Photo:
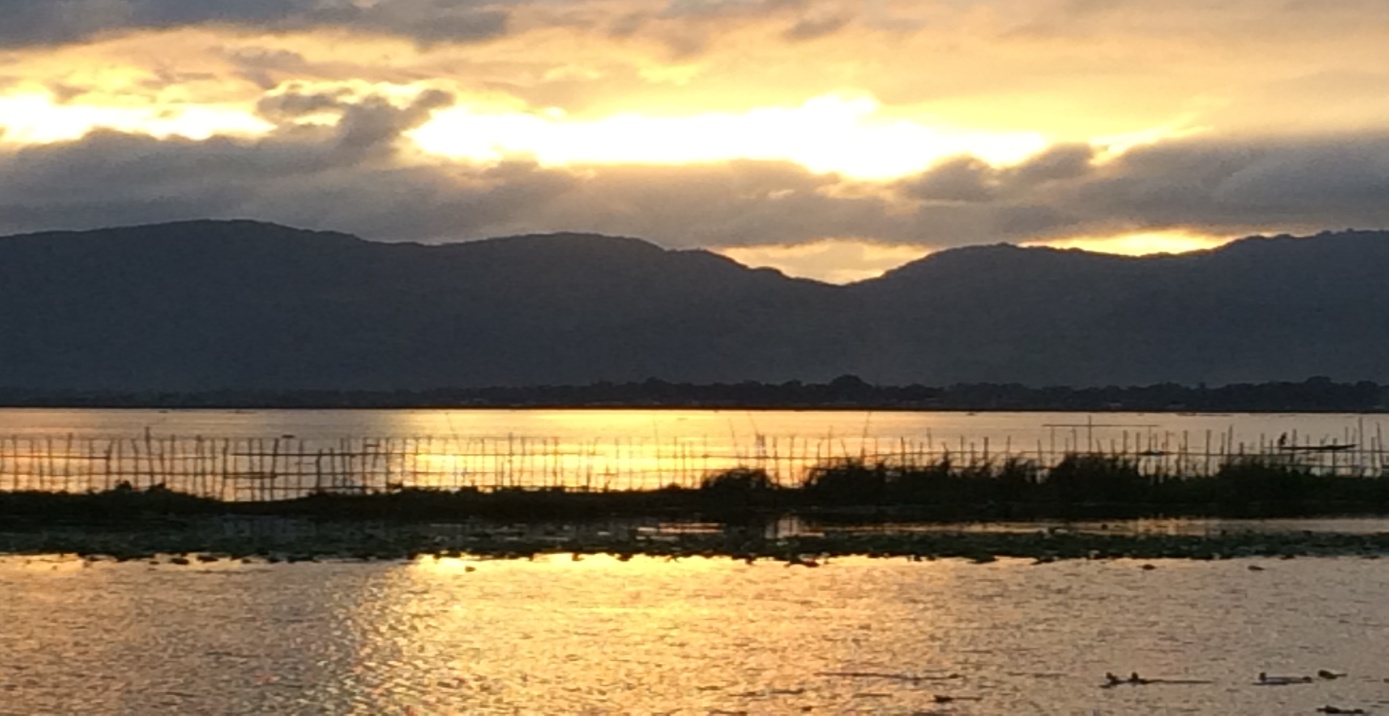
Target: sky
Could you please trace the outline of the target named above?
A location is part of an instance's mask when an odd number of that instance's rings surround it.
[[[0,234],[210,218],[250,218],[389,241],[445,242],[540,232],[576,231],[640,237],[669,248],[708,248],[748,263],[832,281],[857,280],[946,247],[1005,242],[1131,253],[1200,250],[1245,235],[1389,227],[1389,0],[587,0],[0,0]]]

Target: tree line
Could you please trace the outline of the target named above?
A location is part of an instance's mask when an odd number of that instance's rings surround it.
[[[674,383],[652,378],[641,382],[400,390],[214,390],[183,392],[128,392],[0,388],[0,405],[14,407],[206,408],[681,408],[1011,411],[1268,412],[1377,412],[1389,409],[1389,388],[1370,381],[1340,382],[1317,376],[1298,382],[1245,383],[1214,386],[1165,383],[1143,386],[1072,387],[1062,386],[1034,387],[1016,383],[972,383],[944,386],[871,384],[851,374],[823,383],[804,382]]]

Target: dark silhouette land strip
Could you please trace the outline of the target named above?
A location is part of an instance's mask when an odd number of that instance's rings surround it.
[[[205,391],[322,392],[323,395],[486,387],[621,385],[654,379],[688,385],[737,385],[753,380],[755,385],[829,384],[837,375],[856,375],[871,385],[1006,386],[955,405],[968,409],[1002,408],[1016,391],[1008,386],[1227,385],[1302,380],[1310,376],[1389,382],[1389,231],[1247,238],[1214,250],[1172,256],[1113,255],[996,245],[941,251],[882,276],[841,287],[749,268],[709,251],[668,251],[642,240],[560,233],[428,246],[365,240],[250,221],[192,222],[0,238],[0,385],[14,390],[81,394],[203,394]],[[750,383],[728,405],[789,403],[758,396]],[[822,397],[787,398],[800,405],[823,404]],[[1273,403],[1266,409],[1299,409],[1295,403]]]
[[[1321,376],[1300,381],[1229,385],[1214,387],[1167,384],[1120,387],[1031,387],[1019,384],[959,384],[940,387],[873,385],[856,376],[844,375],[825,383],[789,382],[774,384],[751,381],[728,384],[673,383],[652,378],[641,382],[377,391],[347,390],[213,390],[182,392],[127,392],[0,388],[0,407],[27,407],[292,409],[453,408],[501,408],[766,409],[865,410],[1147,412],[1384,412],[1389,404],[1389,388],[1370,381],[1336,382]]]
[[[223,502],[155,488],[140,491],[127,487],[93,494],[0,493],[0,553],[78,552],[136,559],[157,553],[215,552],[246,557],[261,554],[379,558],[458,553],[513,557],[558,552],[771,558],[811,567],[824,555],[963,557],[982,562],[1005,556],[1040,560],[1104,557],[1211,559],[1230,556],[1389,555],[1389,534],[1221,534],[1204,536],[1034,531],[1020,533],[952,531],[944,526],[970,522],[1201,516],[1250,518],[1389,514],[1389,477],[1333,477],[1259,458],[1232,462],[1208,478],[1140,474],[1131,462],[1116,457],[1076,455],[1044,474],[1019,461],[958,465],[947,462],[903,471],[887,465],[843,462],[816,469],[800,487],[779,487],[760,470],[743,468],[709,476],[700,487],[608,492],[502,489],[490,491],[401,489],[378,494],[321,494],[270,502]],[[769,527],[791,514],[819,527],[819,533],[779,537]],[[715,529],[644,532],[642,526],[715,525]],[[938,522],[936,530],[900,529],[896,525]]]

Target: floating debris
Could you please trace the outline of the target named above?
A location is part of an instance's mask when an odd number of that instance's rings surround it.
[[[863,679],[877,679],[901,681],[914,683],[924,681],[940,681],[958,679],[963,677],[954,673],[946,675],[933,676],[889,673],[879,672],[817,672],[816,676],[825,677]]]
[[[1160,684],[1165,685],[1205,685],[1215,683],[1209,680],[1185,679],[1151,678],[1140,677],[1137,672],[1133,672],[1128,678],[1121,678],[1108,671],[1105,676],[1106,681],[1099,688],[1111,688],[1129,685],[1135,686]]]
[[[1271,676],[1264,672],[1259,672],[1256,685],[1287,685],[1312,683],[1315,680],[1310,676]]]

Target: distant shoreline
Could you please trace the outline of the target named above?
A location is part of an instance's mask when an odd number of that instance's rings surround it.
[[[1368,409],[1337,408],[1315,409],[1138,409],[1116,408],[1099,409],[1071,408],[937,408],[933,407],[816,405],[790,406],[673,404],[669,405],[617,404],[506,404],[468,405],[446,404],[321,405],[231,404],[224,405],[112,404],[30,404],[14,405],[0,404],[0,410],[66,410],[161,411],[383,411],[438,410],[516,411],[529,410],[598,411],[732,411],[759,412],[819,412],[946,413],[970,414],[981,413],[1025,413],[1128,414],[1132,413],[1186,415],[1255,414],[1273,415],[1288,414],[1342,414],[1377,415],[1389,413],[1389,409],[1380,408]]]
[[[828,383],[670,383],[658,380],[580,385],[382,390],[216,390],[180,391],[51,390],[0,387],[0,408],[189,409],[235,410],[240,409],[322,410],[413,409],[542,410],[687,410],[945,412],[1347,413],[1389,413],[1389,387],[1367,381],[1338,383],[1319,376],[1299,382],[1272,382],[1211,387],[1168,384],[1119,387],[1032,387],[1015,384],[960,384],[940,387],[872,385],[854,376],[842,376]]]

